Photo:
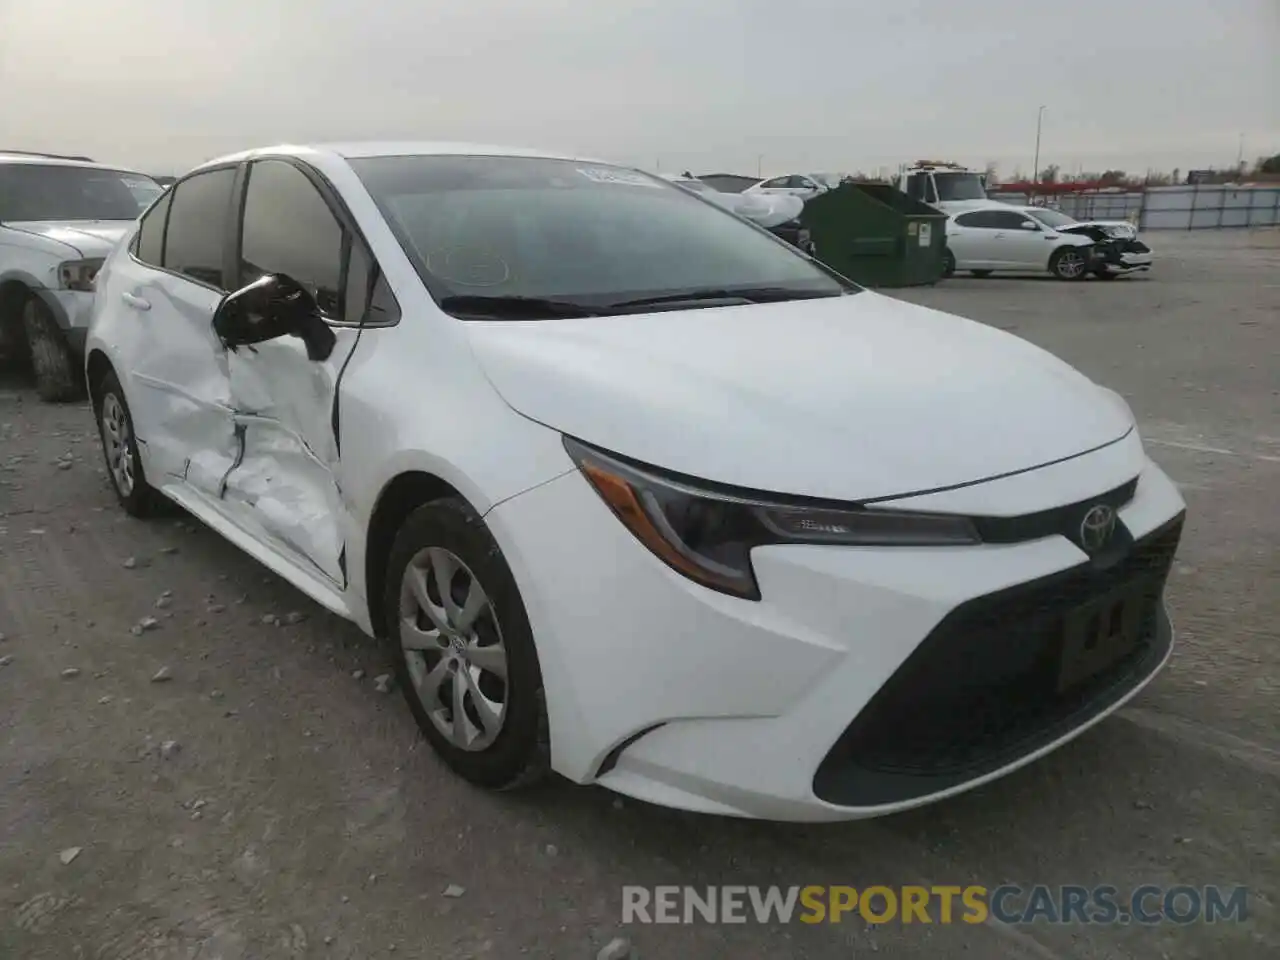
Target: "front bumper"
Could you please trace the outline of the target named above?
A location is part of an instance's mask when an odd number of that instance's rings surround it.
[[[554,768],[574,781],[594,782],[643,800],[698,811],[782,820],[839,820],[881,815],[941,799],[1002,775],[1050,751],[1116,709],[1150,680],[1167,658],[1172,638],[1162,601],[1163,581],[1180,535],[1181,497],[1158,467],[1146,459],[1134,495],[1118,513],[1137,546],[1105,571],[1063,535],[961,548],[859,548],[792,546],[760,548],[752,555],[763,599],[745,602],[697,587],[640,548],[576,471],[504,503],[486,518],[514,571],[537,639],[546,690]],[[1144,634],[1136,652],[1059,697],[1043,691],[1061,644],[1061,613],[1139,574],[1145,578]]]
[[[1111,273],[1119,273],[1141,272],[1149,270],[1153,262],[1153,256],[1150,248],[1137,239],[1115,241],[1097,246],[1095,256],[1098,269]]]

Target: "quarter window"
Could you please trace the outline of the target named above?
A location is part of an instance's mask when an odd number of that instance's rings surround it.
[[[223,289],[223,258],[235,172],[230,167],[196,174],[182,181],[168,192],[172,196],[164,244],[163,265],[165,269],[184,275],[219,289]]]
[[[324,315],[331,319],[346,319],[342,295],[343,228],[311,181],[291,163],[277,160],[256,161],[250,169],[245,202],[240,262],[240,283],[245,285],[266,274],[284,274],[299,282],[313,294]]]

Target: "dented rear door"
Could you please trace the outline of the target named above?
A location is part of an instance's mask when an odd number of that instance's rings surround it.
[[[207,497],[216,498],[240,451],[233,422],[227,354],[212,330],[212,315],[225,293],[224,252],[230,226],[235,167],[228,167],[199,172],[179,182],[144,218],[127,258],[119,259],[102,308],[119,314],[114,329],[129,342],[120,345],[119,354],[127,359],[132,387],[130,406],[138,437],[144,445],[151,481],[158,486],[183,481]]]

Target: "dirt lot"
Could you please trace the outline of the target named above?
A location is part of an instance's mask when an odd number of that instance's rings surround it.
[[[371,643],[183,515],[144,523],[125,518],[110,494],[88,408],[44,406],[15,374],[0,375],[0,715],[0,958],[10,960],[256,960],[260,958],[588,958],[614,936],[627,936],[646,959],[917,957],[1034,958],[1228,958],[1274,956],[1280,945],[1280,551],[1280,232],[1151,236],[1161,260],[1153,275],[1110,283],[958,279],[905,296],[999,326],[1045,346],[1130,398],[1152,454],[1184,489],[1191,514],[1169,594],[1180,641],[1170,668],[1133,704],[1062,751],[1009,778],[936,807],[886,820],[815,828],[683,816],[560,782],[524,796],[485,796],[449,775],[426,748],[399,696],[374,689],[388,662]],[[865,925],[619,926],[622,884],[1003,884],[1245,884],[1251,889],[1248,922],[1157,926]],[[157,627],[131,632],[147,616]]]

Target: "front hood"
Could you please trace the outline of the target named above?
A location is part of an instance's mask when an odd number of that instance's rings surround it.
[[[616,453],[687,475],[763,491],[846,500],[877,499],[965,484],[1058,461],[1118,440],[1132,428],[1129,411],[1084,376],[1032,344],[988,326],[865,291],[848,297],[598,318],[508,322],[475,320],[466,326],[477,358],[507,404],[531,419]]]
[[[106,256],[130,229],[134,221],[111,221],[89,220],[85,221],[47,221],[5,222],[7,227],[63,243],[74,248],[84,257]]]

